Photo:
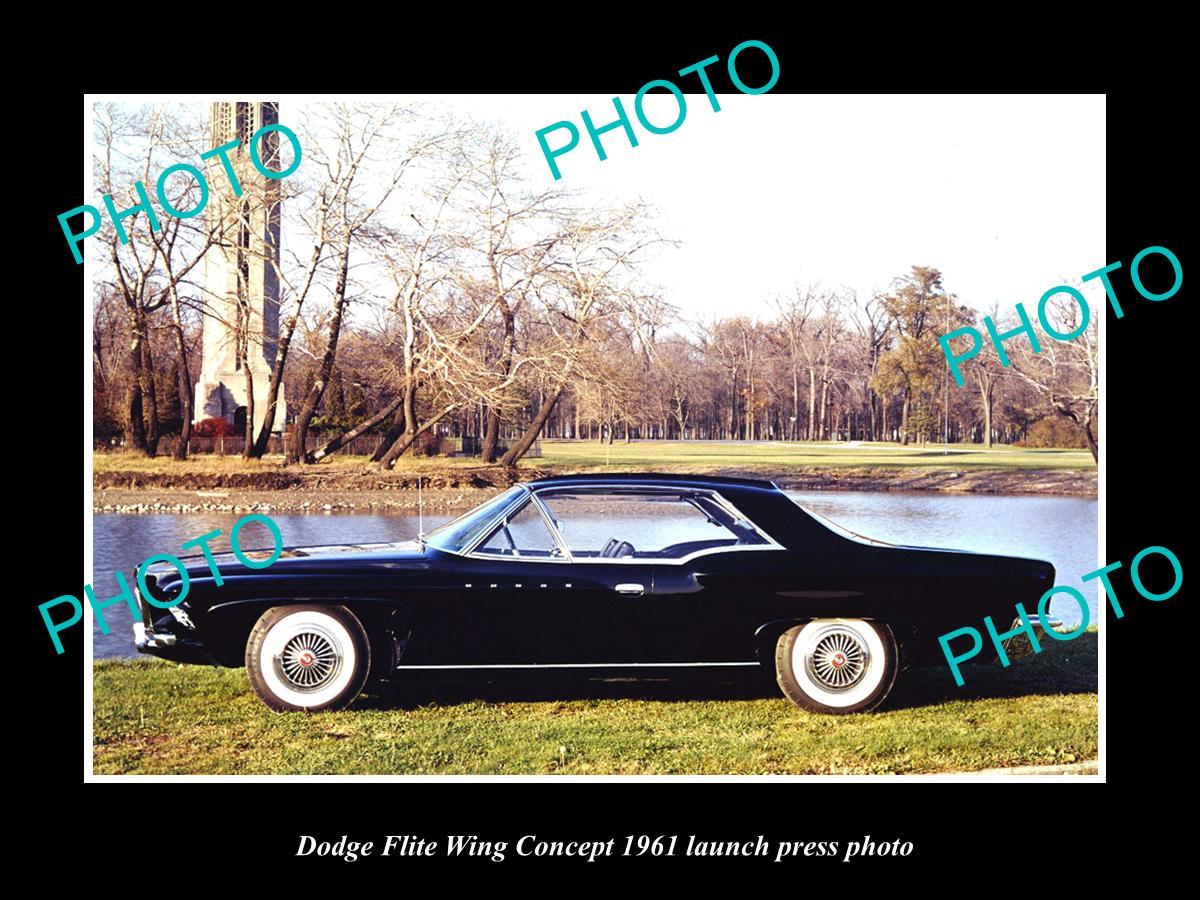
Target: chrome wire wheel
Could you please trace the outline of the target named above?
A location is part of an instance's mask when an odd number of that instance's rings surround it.
[[[361,621],[347,608],[333,605],[298,604],[271,608],[260,617],[247,641],[246,664],[251,686],[267,706],[278,711],[339,709],[349,705],[364,687],[370,671],[370,642]]]
[[[870,652],[866,644],[855,631],[839,624],[821,630],[811,638],[804,652],[804,665],[809,676],[824,689],[834,692],[848,691],[860,683],[867,671],[870,661]]]
[[[332,636],[311,626],[288,640],[280,653],[275,656],[274,662],[278,673],[298,691],[311,692],[318,690],[335,678],[342,665],[343,655]]]
[[[823,618],[795,626],[778,637],[775,656],[777,680],[785,695],[796,705],[812,712],[837,714],[870,711],[883,702],[894,684],[898,668],[898,644],[890,627],[885,623],[849,618]]]

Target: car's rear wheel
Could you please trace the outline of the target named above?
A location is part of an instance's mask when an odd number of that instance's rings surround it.
[[[887,696],[895,681],[898,669],[898,647],[893,632],[886,624],[858,619],[818,619],[789,629],[779,637],[776,647],[776,670],[778,683],[786,696],[798,707],[817,713],[840,714],[870,711],[879,706]]]
[[[249,681],[256,694],[271,709],[279,711],[313,711],[342,709],[350,704],[364,688],[370,668],[370,653],[368,637],[360,621],[350,610],[339,606],[294,605],[270,608],[259,618],[247,642],[245,658]]]

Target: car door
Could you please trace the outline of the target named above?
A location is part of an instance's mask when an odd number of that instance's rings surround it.
[[[680,506],[675,527],[680,536],[691,539],[665,547],[654,567],[652,607],[655,617],[653,632],[658,643],[651,649],[664,661],[704,664],[743,663],[757,660],[755,633],[758,627],[777,616],[781,588],[794,582],[790,555],[718,493],[697,491],[687,498],[689,507],[704,517],[702,526]]]
[[[592,560],[588,565],[572,562],[543,506],[532,500],[511,511],[456,567],[464,620],[456,624],[463,638],[450,641],[447,659],[452,664],[502,666],[592,666],[639,661],[641,652],[635,619],[652,590],[650,566],[635,560]]]
[[[660,643],[653,649],[664,661],[706,663],[746,662],[756,660],[755,632],[759,626],[776,617],[780,587],[793,581],[785,552],[761,552],[757,549],[741,548],[699,556],[682,564],[660,563],[654,568],[652,604],[658,621],[654,630]]]
[[[687,588],[677,577],[680,569],[661,564],[661,554],[737,539],[731,533],[711,528],[708,515],[694,505],[689,491],[623,485],[542,489],[537,498],[572,557],[573,595],[553,611],[562,632],[578,633],[581,661],[644,664],[691,662],[686,622],[680,622],[660,603],[656,580],[666,576],[671,596]]]

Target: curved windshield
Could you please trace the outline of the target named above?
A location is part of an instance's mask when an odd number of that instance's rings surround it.
[[[459,554],[476,541],[501,514],[520,497],[527,495],[527,491],[522,485],[515,485],[499,495],[456,518],[440,526],[426,536],[425,543],[438,549]]]

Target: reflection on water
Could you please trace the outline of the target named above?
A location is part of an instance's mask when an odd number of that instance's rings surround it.
[[[1056,565],[1057,583],[1074,586],[1084,592],[1095,620],[1097,586],[1081,584],[1079,576],[1097,568],[1097,502],[1089,499],[1057,497],[836,492],[792,494],[803,505],[862,535],[896,543],[945,547],[1045,559]],[[228,532],[241,513],[175,515],[95,514],[93,586],[98,600],[118,594],[115,572],[120,569],[130,581],[137,564],[157,553],[183,554],[179,545],[219,528],[223,536],[211,545],[216,552],[229,549]],[[273,515],[287,546],[405,540],[417,537],[417,516],[402,512],[394,515],[360,514]],[[134,656],[129,609],[123,603],[106,609],[111,632],[104,636],[97,625],[94,629],[94,657]],[[243,547],[271,546],[271,538],[265,527],[252,522],[238,536]],[[1050,612],[1070,624],[1080,620],[1077,605],[1068,597],[1055,599]],[[428,515],[424,524],[428,531],[450,517]]]

